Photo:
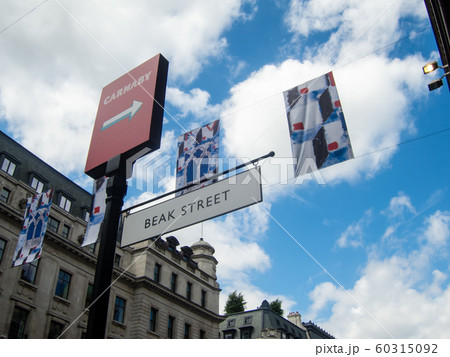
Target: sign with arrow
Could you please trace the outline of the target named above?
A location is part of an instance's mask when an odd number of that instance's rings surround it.
[[[130,161],[138,159],[138,154],[142,155],[152,150],[157,150],[160,146],[168,66],[168,62],[160,53],[158,55],[152,58],[122,76],[103,88],[95,121],[85,169],[85,173],[95,179],[105,175],[106,165],[109,160],[119,155]]]
[[[104,122],[101,128],[101,132],[102,131],[117,123],[123,119],[128,117],[130,121],[132,118],[137,112],[141,107],[143,103],[138,101],[134,100],[132,106],[126,109],[122,112],[109,119]]]

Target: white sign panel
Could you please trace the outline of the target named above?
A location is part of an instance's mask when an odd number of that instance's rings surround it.
[[[252,169],[202,188],[131,214],[125,214],[123,218],[123,224],[122,247],[165,234],[237,210],[262,201],[261,179],[259,167]]]

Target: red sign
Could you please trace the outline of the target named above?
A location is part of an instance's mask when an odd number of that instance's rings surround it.
[[[168,66],[168,62],[160,53],[103,88],[93,131],[85,169],[85,173],[95,179],[105,175],[106,165],[109,159],[123,154],[126,160],[145,148],[157,150],[160,146]]]

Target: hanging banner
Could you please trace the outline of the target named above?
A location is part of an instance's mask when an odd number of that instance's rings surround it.
[[[295,87],[283,93],[285,102],[290,134],[293,157],[296,159],[295,176],[299,175],[306,159],[313,159],[318,169],[324,168],[354,158],[353,153],[340,101],[338,95],[333,73],[329,72],[317,78]]]
[[[28,263],[30,263],[39,258],[40,258],[44,236],[46,231],[49,213],[52,200],[53,191],[51,188],[49,191],[41,193],[27,199],[27,205],[24,216],[24,220],[14,255],[13,262],[13,266],[19,266]]]
[[[218,173],[219,167],[219,119],[202,127],[179,136],[178,139],[178,153],[177,162],[176,185],[177,189],[198,181],[204,178]],[[197,185],[181,191],[177,193],[177,196],[196,189],[200,187]],[[207,181],[201,184],[202,188],[216,181]]]
[[[100,228],[104,218],[106,206],[106,198],[107,196],[106,191],[107,177],[102,177],[94,181],[93,196],[93,208],[92,213],[89,218],[89,220],[84,239],[82,246],[84,246],[96,243],[98,239]]]
[[[262,202],[262,196],[260,168],[252,168],[252,169],[202,188],[171,199],[133,213],[124,213],[123,218],[123,231],[121,245],[122,247],[152,238],[208,220],[257,203]]]

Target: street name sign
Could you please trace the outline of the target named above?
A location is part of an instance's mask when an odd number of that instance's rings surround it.
[[[259,167],[251,169],[210,185],[133,213],[124,213],[123,220],[122,247],[136,243],[205,221],[257,203],[262,202],[261,176]]]
[[[168,62],[160,53],[158,55],[152,58],[122,76],[103,88],[96,117],[89,150],[85,168],[85,173],[95,179],[105,175],[106,165],[109,160],[119,155],[123,155],[125,160],[136,160],[139,153],[144,154],[150,151],[159,149],[160,145],[168,67]]]

